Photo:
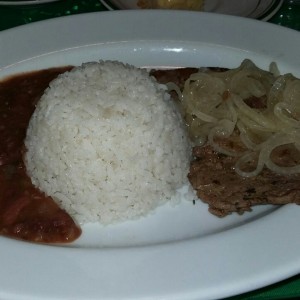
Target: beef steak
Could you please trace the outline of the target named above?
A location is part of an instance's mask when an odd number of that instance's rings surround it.
[[[188,176],[191,184],[196,191],[198,196],[201,200],[209,205],[209,210],[212,214],[223,217],[234,212],[241,214],[247,211],[251,211],[252,206],[264,204],[273,204],[280,205],[290,203],[300,204],[300,174],[288,175],[281,175],[273,172],[266,168],[257,176],[246,178],[242,177],[235,172],[234,168],[237,158],[218,153],[210,145],[200,147],[198,146],[194,147],[193,152],[195,159],[191,164]],[[284,158],[278,153],[277,158],[277,162]],[[288,156],[285,154],[285,161]]]

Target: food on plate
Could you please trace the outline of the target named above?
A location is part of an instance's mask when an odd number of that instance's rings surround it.
[[[55,68],[17,75],[0,82],[0,128],[1,132],[0,153],[0,234],[36,242],[56,243],[71,242],[80,236],[81,231],[77,223],[100,221],[106,224],[145,215],[171,198],[176,199],[178,189],[189,181],[202,201],[208,203],[210,212],[221,217],[234,212],[242,213],[251,209],[252,205],[300,203],[299,190],[300,176],[298,171],[300,160],[298,140],[299,106],[299,80],[290,74],[280,76],[274,65],[271,72],[262,71],[247,59],[237,69],[207,68],[181,68],[169,70],[152,70],[149,75],[147,71],[116,62],[87,63],[79,67]]]
[[[0,146],[0,234],[25,240],[46,243],[59,243],[70,242],[79,237],[81,232],[80,228],[67,211],[62,209],[52,198],[46,195],[33,185],[27,173],[23,160],[25,149],[23,145],[29,121],[37,103],[52,80],[62,73],[70,71],[73,67],[64,67],[60,68],[54,68],[16,75],[0,82],[0,127],[2,138]],[[125,68],[119,74],[123,81],[122,75],[135,75],[131,78],[133,83],[139,90],[130,89],[134,97],[128,100],[128,86],[119,86],[116,81],[114,87],[120,87],[115,93],[110,89],[110,93],[114,94],[115,99],[121,96],[125,106],[134,103],[136,111],[129,111],[119,112],[110,107],[107,100],[108,108],[104,111],[107,122],[112,116],[112,124],[118,125],[120,130],[125,130],[120,121],[130,125],[130,120],[124,121],[126,114],[134,117],[133,123],[142,122],[140,129],[133,128],[124,135],[132,135],[129,140],[139,145],[144,144],[147,155],[141,161],[141,157],[131,157],[133,172],[128,169],[127,175],[134,178],[143,173],[142,169],[137,169],[137,160],[140,164],[140,168],[146,165],[151,167],[151,163],[147,164],[147,160],[153,159],[153,165],[160,162],[160,158],[164,158],[163,164],[156,165],[154,169],[150,169],[148,174],[151,182],[143,181],[138,189],[145,189],[154,179],[150,177],[159,174],[160,178],[167,181],[163,183],[156,179],[154,193],[164,193],[175,194],[178,181],[187,182],[186,176],[189,162],[185,160],[190,158],[190,146],[182,121],[175,107],[166,94],[165,86],[157,84],[153,78],[149,79],[146,71],[139,70],[126,66],[118,65],[114,68]],[[152,205],[158,205],[168,200],[159,198],[154,204],[145,204],[140,199],[137,208],[141,214]],[[123,153],[121,149],[123,136],[114,150],[118,157]],[[142,141],[135,140],[139,130],[146,130],[142,136]],[[141,117],[144,112],[143,104],[146,98],[148,102],[147,111],[143,118]],[[85,105],[87,113],[96,113],[91,110],[91,105]],[[163,139],[169,145],[163,145],[158,139]],[[170,150],[172,158],[168,158],[168,153],[162,152]],[[69,80],[66,75],[57,80]],[[153,124],[152,112],[158,124]],[[145,99],[139,103],[139,98],[142,94]],[[178,143],[172,148],[168,147],[173,142]],[[102,135],[99,140],[107,145]],[[91,123],[82,124],[86,129]],[[150,131],[146,132],[149,128],[149,123],[153,125]],[[164,169],[167,163],[171,163],[168,169]],[[140,150],[137,146],[136,152],[141,155]],[[177,174],[175,172],[177,167],[181,167]],[[113,173],[119,179],[121,174]],[[78,110],[82,112],[83,108],[79,105]],[[159,192],[158,189],[163,185],[163,190]],[[145,89],[149,92],[148,96],[144,93]],[[64,96],[64,88],[60,91]],[[169,191],[173,184],[174,190]],[[125,82],[131,81],[126,77]],[[94,83],[90,82],[93,90]],[[143,199],[148,200],[147,194]],[[112,78],[116,79],[116,73]],[[113,87],[111,81],[109,87]],[[161,130],[157,133],[155,129]],[[55,95],[63,96],[59,93]],[[119,119],[114,118],[118,115]],[[151,137],[152,132],[155,136]]]
[[[198,10],[198,11],[203,9],[204,1],[205,0],[138,0],[137,2],[137,6],[143,9],[174,9],[193,10]]]
[[[262,71],[249,60],[245,60],[240,67],[231,70],[202,68],[198,72],[191,74],[180,89],[175,87],[179,96],[181,108],[188,126],[190,135],[195,145],[193,153],[196,159],[192,162],[189,177],[191,184],[196,190],[199,198],[208,203],[210,211],[219,216],[224,216],[234,211],[240,213],[250,210],[251,206],[258,204],[273,204],[300,203],[300,161],[299,142],[300,134],[299,130],[300,122],[300,80],[289,74],[279,75],[277,69],[272,64],[272,72]]]
[[[47,243],[55,243],[72,242],[80,236],[81,230],[68,213],[63,210],[49,197],[47,197],[33,186],[26,173],[22,158],[22,147],[26,132],[27,125],[36,103],[51,80],[56,77],[60,73],[70,68],[49,69],[32,73],[20,74],[0,82],[0,130],[1,134],[0,147],[0,234],[25,240]]]
[[[39,101],[29,123],[24,144],[26,149],[24,157],[27,172],[35,186],[53,199],[80,223],[97,222],[108,224],[136,218],[145,215],[172,198],[176,197],[176,191],[188,183],[187,175],[190,161],[191,149],[184,122],[176,106],[168,94],[166,86],[158,83],[146,70],[112,61],[102,61],[98,63],[87,63],[61,75],[52,82]]]
[[[292,203],[300,204],[300,174],[282,175],[265,168],[256,176],[248,177],[243,177],[235,172],[234,167],[237,161],[237,157],[226,155],[214,150],[210,145],[194,147],[193,152],[195,159],[191,164],[189,175],[190,182],[197,192],[198,197],[204,202],[208,203],[210,212],[220,217],[226,216],[234,212],[241,214],[247,211],[251,211],[252,206],[269,204],[282,205]],[[272,156],[275,162],[279,164],[290,162],[294,164],[294,160],[292,156],[293,148],[290,153],[285,147],[278,147]]]

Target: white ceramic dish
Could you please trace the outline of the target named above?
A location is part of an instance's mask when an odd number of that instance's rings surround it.
[[[265,21],[270,19],[278,11],[284,1],[282,0],[230,0],[208,0],[204,2],[204,12],[210,12],[224,14],[253,18],[263,20]],[[106,8],[110,10],[119,9],[140,9],[137,5],[138,0],[99,0]]]
[[[300,271],[299,239],[300,207],[293,205],[276,208],[267,206],[258,208],[242,216],[233,215],[221,220],[207,213],[207,206],[199,201],[195,204],[184,202],[174,208],[166,205],[147,218],[108,227],[92,224],[83,225],[83,235],[79,240],[69,246],[57,246],[37,245],[0,237],[1,263],[0,299],[18,300],[37,299],[173,299],[209,299],[222,298],[259,288],[294,275]],[[0,32],[0,78],[19,72],[70,64],[77,65],[83,62],[102,59],[115,59],[145,67],[212,66],[237,67],[244,58],[250,58],[262,68],[267,68],[270,62],[276,61],[280,70],[300,76],[299,50],[300,46],[299,32],[258,21],[243,18],[204,13],[165,11],[128,11],[85,14],[48,20]]]
[[[8,1],[0,1],[0,5],[13,6],[18,6],[33,5],[44,4],[53,2],[62,1],[60,0],[25,0],[19,1],[12,0]]]

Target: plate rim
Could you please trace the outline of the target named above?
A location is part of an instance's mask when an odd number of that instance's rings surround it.
[[[10,6],[20,6],[37,5],[44,4],[48,3],[62,1],[60,0],[27,0],[25,1],[0,1],[0,7],[1,5]]]
[[[261,4],[261,0],[258,0],[258,2],[257,7],[253,10],[255,11],[250,12],[248,16],[244,16],[247,17],[252,18],[264,21],[266,21],[273,17],[278,11],[282,5],[283,4],[283,0],[272,0],[271,2],[265,11],[261,12],[260,14],[256,16],[252,16],[260,5]],[[110,0],[99,0],[102,5],[107,9],[112,11],[113,10],[122,10],[122,8],[118,7],[119,6],[115,4]]]

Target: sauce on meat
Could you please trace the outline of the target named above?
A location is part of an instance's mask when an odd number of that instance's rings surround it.
[[[80,236],[81,230],[75,223],[71,217],[54,202],[52,198],[46,196],[32,185],[30,178],[28,177],[22,160],[23,142],[26,135],[26,130],[31,116],[35,108],[35,105],[51,81],[61,73],[71,69],[71,67],[65,67],[61,68],[54,68],[17,75],[0,82],[0,196],[0,234],[15,238],[34,242],[47,243],[61,243],[72,242]]]

